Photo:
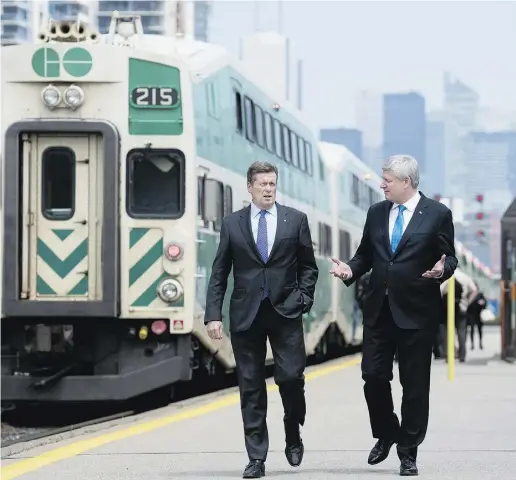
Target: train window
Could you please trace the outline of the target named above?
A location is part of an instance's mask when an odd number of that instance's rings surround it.
[[[218,120],[218,113],[216,93],[215,86],[213,82],[209,82],[206,86],[206,92],[208,108],[208,115]]]
[[[281,125],[279,121],[275,119],[274,120],[274,134],[275,152],[277,157],[281,159],[282,157],[283,159],[283,146],[281,131]]]
[[[319,250],[318,248],[320,254],[326,256],[332,256],[332,228],[328,225],[323,223],[319,223]]]
[[[320,155],[318,158],[319,168],[319,172],[320,178],[323,182],[325,179],[325,169],[324,164]]]
[[[67,220],[73,217],[75,208],[75,170],[76,158],[74,152],[70,148],[64,147],[49,147],[42,153],[42,213],[44,217],[50,220]]]
[[[233,212],[233,196],[232,187],[228,185],[225,186],[224,203],[224,216],[228,215]]]
[[[218,215],[217,219],[213,223],[213,229],[218,232],[221,230],[222,220],[225,215],[225,207],[226,207],[225,203],[226,199],[224,187],[223,183],[217,180],[218,187],[218,191],[216,197],[212,199],[217,205]]]
[[[185,158],[181,151],[174,149],[134,149],[129,152],[127,158],[127,202],[126,206],[128,214],[134,218],[163,218],[176,219],[182,217],[184,210],[184,178],[185,174],[184,169]]]
[[[342,261],[346,262],[350,259],[351,255],[351,240],[350,235],[347,231],[339,230],[339,257]]]
[[[324,255],[325,234],[325,230],[323,224],[319,222],[318,225],[318,241],[319,239],[318,246],[318,250],[319,254]]]
[[[235,91],[235,98],[236,116],[237,122],[236,126],[237,128],[237,132],[241,134],[243,133],[243,125],[242,104],[241,94]]]
[[[284,125],[282,125],[283,149],[283,158],[289,163],[291,163],[291,158],[292,160],[291,154],[290,135],[288,127]]]
[[[305,151],[304,140],[300,137],[298,137],[298,148],[299,162],[301,170],[306,171]]]
[[[372,205],[379,202],[380,200],[379,194],[376,192],[370,187],[369,188],[369,197],[370,205]]]
[[[244,102],[246,121],[246,136],[249,141],[254,142],[255,140],[255,133],[256,129],[255,127],[254,108],[253,102],[248,97],[244,97]]]
[[[272,118],[269,113],[264,113],[265,129],[265,141],[267,150],[271,153],[274,153],[274,134],[273,129]]]
[[[203,218],[203,185],[204,181],[203,177],[197,177],[197,189],[198,193],[197,198],[198,203],[197,214],[200,218]]]
[[[259,106],[255,104],[254,107],[255,115],[256,135],[256,139],[257,143],[260,147],[264,147],[265,143],[264,142],[264,127],[263,110]]]
[[[357,206],[359,205],[360,198],[359,185],[359,180],[357,176],[353,174],[352,175],[352,181],[351,198],[351,203]]]
[[[312,151],[311,144],[305,141],[305,153],[306,169],[309,175],[313,175],[313,168]]]
[[[299,165],[298,150],[297,135],[292,131],[290,131],[290,138],[291,150],[292,162],[294,166],[298,167]]]
[[[203,199],[204,185],[204,181],[205,177],[197,177],[197,182],[198,196],[197,194],[198,202],[198,207],[197,211],[198,217],[201,220],[205,219],[204,218],[204,214],[203,207],[204,203]],[[204,221],[204,228],[208,228],[208,222]]]

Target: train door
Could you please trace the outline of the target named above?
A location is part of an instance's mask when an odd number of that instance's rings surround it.
[[[96,288],[100,268],[97,247],[99,243],[98,228],[99,197],[102,187],[97,175],[100,138],[96,135],[63,135],[55,136],[38,134],[24,137],[23,184],[29,188],[23,188],[23,223],[25,230],[22,236],[22,298],[72,301],[97,299],[99,295]]]

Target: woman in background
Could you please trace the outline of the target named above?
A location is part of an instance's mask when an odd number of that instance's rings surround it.
[[[487,302],[483,294],[478,287],[478,283],[475,281],[476,288],[477,290],[472,299],[468,307],[467,313],[468,319],[468,324],[470,329],[471,349],[474,350],[474,334],[475,326],[477,326],[479,337],[479,343],[480,349],[483,349],[482,338],[482,331],[483,323],[481,317],[481,312],[487,307]]]

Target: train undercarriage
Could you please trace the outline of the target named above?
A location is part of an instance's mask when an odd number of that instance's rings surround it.
[[[171,334],[167,321],[77,318],[69,324],[43,324],[37,319],[2,319],[2,408],[37,403],[84,403],[125,402],[148,396],[156,392],[165,393],[172,401],[176,385],[185,385],[200,392],[221,388],[228,383],[232,370],[225,369],[214,355],[205,348],[200,340],[190,334],[181,335]],[[310,361],[320,362],[342,355],[348,346],[337,327],[331,324],[321,339]]]

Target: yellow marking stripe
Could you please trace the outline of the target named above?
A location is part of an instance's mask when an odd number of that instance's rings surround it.
[[[104,434],[91,438],[78,441],[46,452],[33,458],[25,459],[1,468],[1,480],[10,480],[53,463],[70,458],[114,441],[145,433],[185,420],[205,415],[229,406],[239,404],[239,393],[232,393],[225,396],[206,405],[190,408],[182,412],[159,418],[109,433]],[[305,375],[306,381],[310,381],[345,369],[358,364],[361,356],[353,359],[318,369]],[[269,392],[277,390],[277,386],[273,384],[266,387]]]

